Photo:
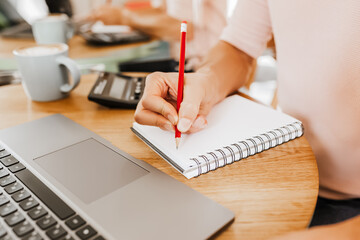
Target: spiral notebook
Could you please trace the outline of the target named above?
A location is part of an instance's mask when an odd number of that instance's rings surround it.
[[[215,106],[211,111],[207,117],[208,123],[207,127],[199,132],[191,134],[182,134],[181,142],[177,150],[175,144],[174,133],[162,130],[156,127],[141,125],[137,123],[133,123],[132,131],[141,139],[163,158],[167,161],[188,179],[192,178],[224,166],[228,164],[232,164],[245,158],[301,136],[303,133],[303,126],[300,121],[288,115],[246,99],[237,95],[234,95],[227,98]]]

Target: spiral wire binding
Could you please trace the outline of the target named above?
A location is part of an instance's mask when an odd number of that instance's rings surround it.
[[[275,129],[251,138],[231,144],[230,146],[225,146],[212,152],[209,152],[205,155],[200,155],[196,158],[191,158],[190,160],[194,161],[197,166],[198,172],[197,176],[208,172],[240,160],[261,152],[268,149],[289,141],[298,137],[302,136],[304,132],[304,128],[302,122],[294,122],[283,127]],[[226,152],[230,153],[227,156]],[[212,163],[215,165],[212,168]],[[228,157],[230,154],[230,158]]]

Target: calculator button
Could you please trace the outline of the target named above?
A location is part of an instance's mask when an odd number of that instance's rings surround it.
[[[55,219],[49,215],[47,215],[36,222],[39,227],[44,230],[56,224],[57,223]]]
[[[21,213],[17,211],[17,212],[14,213],[10,215],[5,218],[5,222],[10,226],[14,226],[21,222],[25,220],[25,218]]]
[[[8,203],[0,207],[0,216],[3,217],[7,216],[8,215],[17,211],[17,209],[12,203]]]
[[[47,213],[47,211],[41,206],[39,206],[35,208],[28,212],[28,215],[34,220],[38,219],[46,215]]]
[[[5,186],[5,190],[8,194],[12,194],[18,191],[23,189],[23,186],[18,182],[14,182],[16,183],[12,183],[12,184],[7,186],[6,188]]]
[[[13,173],[15,173],[20,171],[26,168],[25,167],[23,164],[19,163],[16,164],[11,166],[10,165],[9,170]]]
[[[90,226],[88,225],[84,227],[76,232],[76,235],[80,237],[83,240],[88,239],[93,236],[95,236],[97,232]]]
[[[30,197],[31,196],[29,192],[25,190],[20,190],[22,191],[16,192],[16,193],[12,195],[12,198],[17,202],[19,202]]]
[[[29,198],[24,200],[19,204],[22,209],[26,211],[39,205],[39,203],[32,197]]]
[[[1,159],[1,163],[7,167],[17,163],[19,162],[14,156],[11,156]]]

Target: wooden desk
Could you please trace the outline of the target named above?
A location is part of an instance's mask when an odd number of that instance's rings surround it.
[[[318,173],[315,159],[307,140],[303,137],[217,170],[193,179],[188,180],[155,153],[133,134],[130,129],[133,121],[133,110],[121,110],[107,109],[87,100],[87,95],[96,79],[96,75],[87,75],[82,77],[81,83],[71,94],[69,98],[55,102],[41,103],[33,102],[27,99],[21,85],[12,85],[0,87],[0,129],[19,124],[55,113],[60,113],[98,134],[111,142],[116,146],[137,158],[145,161],[164,172],[230,209],[235,213],[235,221],[227,229],[217,236],[217,239],[264,239],[290,231],[304,229],[310,221],[316,201],[318,190]],[[86,45],[78,48],[86,49]]]
[[[68,42],[69,48],[69,57],[74,58],[83,58],[96,57],[103,56],[109,54],[114,51],[125,49],[131,47],[139,46],[144,43],[135,43],[123,45],[101,46],[95,46],[86,44],[86,41],[80,36],[75,36]],[[1,38],[0,36],[0,58],[12,58],[13,56],[12,51],[19,47],[24,47],[34,45],[35,41],[32,39],[21,39]]]

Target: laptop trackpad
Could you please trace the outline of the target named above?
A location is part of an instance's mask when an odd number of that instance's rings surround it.
[[[48,154],[44,156],[34,159],[36,163],[50,175],[52,176],[70,191],[86,204],[88,204],[120,188],[145,175],[149,172],[135,163],[107,147],[94,139],[89,139]]]

